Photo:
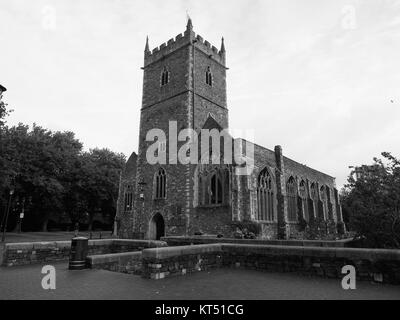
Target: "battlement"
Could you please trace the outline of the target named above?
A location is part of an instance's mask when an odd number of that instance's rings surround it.
[[[186,30],[183,34],[179,34],[174,38],[172,38],[166,42],[155,48],[151,52],[148,46],[148,42],[146,43],[145,58],[144,65],[145,67],[161,59],[167,55],[185,46],[192,44],[199,50],[206,54],[216,61],[224,65],[225,65],[225,49],[223,41],[222,43],[221,50],[219,50],[209,42],[199,35],[196,35],[192,28],[191,21],[189,22]]]

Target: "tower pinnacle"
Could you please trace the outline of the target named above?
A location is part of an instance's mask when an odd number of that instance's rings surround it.
[[[224,37],[222,37],[221,46],[220,52],[223,53],[227,52],[225,50],[224,40]]]
[[[149,53],[150,52],[149,45],[149,39],[147,35],[146,39],[145,52],[145,53]]]
[[[189,15],[188,16],[187,29],[188,31],[192,31],[193,29],[192,19],[191,19]]]

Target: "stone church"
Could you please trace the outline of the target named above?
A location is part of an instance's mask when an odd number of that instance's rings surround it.
[[[236,175],[237,164],[182,163],[150,164],[145,156],[152,142],[147,142],[146,135],[151,129],[158,128],[169,134],[169,121],[176,121],[178,131],[189,128],[198,132],[204,128],[222,130],[229,128],[226,86],[226,52],[223,38],[219,50],[194,32],[191,19],[187,23],[186,31],[151,51],[147,39],[144,56],[143,98],[141,112],[138,154],[131,155],[121,176],[116,218],[116,226],[119,237],[157,239],[163,236],[194,235],[198,233],[231,237],[235,231],[244,226],[255,228],[257,237],[261,239],[284,239],[304,237],[305,231],[313,229],[326,234],[336,234],[343,224],[338,192],[335,186],[335,178],[285,157],[280,145],[271,150],[242,139],[234,139],[235,144],[251,144],[253,151],[253,168],[248,175]],[[167,155],[171,154],[170,146],[160,142],[159,149]],[[185,142],[178,142],[178,147]]]

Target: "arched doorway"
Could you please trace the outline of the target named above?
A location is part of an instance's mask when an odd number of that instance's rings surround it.
[[[152,240],[160,240],[161,237],[165,236],[165,226],[164,219],[160,213],[156,213],[153,217],[150,222],[149,234],[149,238]]]

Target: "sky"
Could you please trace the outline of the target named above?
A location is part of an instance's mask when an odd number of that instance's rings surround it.
[[[31,125],[35,123],[52,130],[73,131],[86,148],[105,147],[129,156],[133,151],[137,151],[143,75],[143,54],[146,36],[149,35],[151,50],[184,31],[188,13],[192,19],[195,31],[218,48],[224,35],[227,53],[228,106],[230,111],[230,125],[232,129],[255,130],[254,142],[270,149],[281,144],[285,156],[336,177],[339,188],[345,183],[351,166],[372,163],[372,159],[386,150],[400,157],[400,0],[201,0],[145,0],[0,0],[0,83],[8,88],[3,98],[14,111],[7,121],[11,126],[20,122]]]

